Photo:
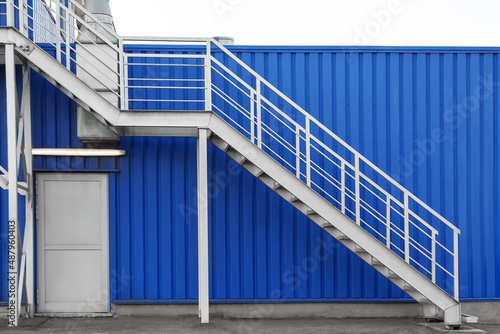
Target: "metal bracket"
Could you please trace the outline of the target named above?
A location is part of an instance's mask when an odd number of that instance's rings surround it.
[[[16,45],[17,49],[27,55],[30,55],[34,49],[34,47],[30,45],[26,44],[22,44],[20,45]]]

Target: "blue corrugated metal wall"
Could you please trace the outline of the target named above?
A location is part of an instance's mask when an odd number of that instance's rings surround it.
[[[496,223],[500,216],[500,162],[498,102],[499,96],[499,51],[494,49],[382,48],[298,48],[232,47],[236,54],[344,139],[461,229],[460,248],[460,293],[463,300],[500,299],[500,230]],[[211,299],[218,301],[266,301],[284,299],[290,301],[391,300],[406,296],[324,233],[214,147],[210,146],[210,181]],[[55,159],[37,160],[37,169],[94,170],[121,171],[110,178],[111,291],[113,300],[124,302],[187,302],[197,298],[196,203],[196,144],[194,139],[152,138],[122,138],[120,146],[129,153],[118,162],[113,161]],[[74,104],[48,84],[38,79],[34,82],[35,115],[35,147],[78,147],[82,145],[76,140]],[[1,217],[5,217],[5,191],[1,195]],[[130,52],[139,52],[146,48],[134,47]],[[5,287],[1,287],[2,299],[6,300]],[[0,149],[0,160],[6,154]]]

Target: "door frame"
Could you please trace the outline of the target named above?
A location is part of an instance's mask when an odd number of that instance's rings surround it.
[[[101,185],[100,191],[103,203],[101,209],[101,270],[102,274],[101,279],[101,297],[107,309],[101,313],[110,313],[110,293],[109,242],[109,175],[105,173],[57,173],[44,172],[36,174],[36,206],[37,210],[36,229],[36,238],[37,244],[36,248],[37,254],[37,268],[36,272],[37,278],[37,313],[76,313],[72,312],[54,311],[47,307],[45,300],[46,293],[45,274],[45,251],[44,247],[45,233],[44,229],[45,199],[43,193],[44,187],[43,182],[48,181],[99,181]],[[97,313],[95,312],[83,312],[79,311],[78,313]]]

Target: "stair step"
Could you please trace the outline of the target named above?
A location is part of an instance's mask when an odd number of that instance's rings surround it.
[[[316,213],[316,212],[304,203],[298,200],[294,202],[293,201],[292,205],[307,216]]]
[[[410,285],[405,282],[402,290],[406,292],[415,291],[417,291],[414,287]]]
[[[246,157],[233,148],[229,148],[226,152],[227,155],[229,156],[239,164],[241,165],[245,162],[247,161]]]
[[[354,248],[354,252],[357,253],[367,253],[367,251],[365,250],[360,246],[356,244]]]
[[[230,147],[230,145],[226,142],[220,138],[216,136],[213,136],[210,140],[211,142],[221,150],[224,152],[227,152]]]
[[[400,277],[391,270],[389,270],[389,272],[387,276],[390,280],[392,278],[395,279],[401,279]]]
[[[425,305],[433,305],[433,303],[427,298],[421,294],[419,294],[419,296],[415,298],[414,299],[419,303]]]
[[[375,267],[376,266],[385,267],[378,259],[374,258],[372,258],[371,266]]]
[[[265,173],[259,168],[249,161],[247,160],[248,161],[244,162],[242,166],[257,178],[261,176],[261,175]]]
[[[277,186],[278,184],[273,178],[268,175],[264,173],[259,177],[259,181],[260,180],[270,188],[274,190]]]
[[[313,214],[309,214],[308,217],[310,219],[323,228],[330,226],[332,226],[329,222],[324,219],[323,217],[316,213],[311,213]]]

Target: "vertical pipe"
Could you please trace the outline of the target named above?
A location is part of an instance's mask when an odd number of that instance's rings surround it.
[[[126,90],[125,85],[126,87],[126,74],[125,70],[126,64],[126,59],[124,54],[123,39],[120,35],[119,41],[118,39],[119,47],[118,45],[119,50],[119,54],[118,56],[119,62],[118,67],[119,65],[120,78],[119,83],[120,81],[120,109],[123,110],[129,109],[126,106],[126,97],[125,99],[126,93],[125,95]]]
[[[56,40],[56,58],[58,62],[61,62],[61,13],[61,9],[59,0],[57,0],[56,2],[55,0],[56,6],[56,12],[55,16],[56,24],[56,30],[55,34]]]
[[[207,46],[205,58],[205,111],[213,110],[212,109],[212,80],[211,49],[211,42],[212,44],[211,40],[207,41]]]
[[[64,20],[65,40],[65,42],[66,68],[71,71],[71,59],[70,55],[71,51],[70,44],[71,46],[70,25],[70,17],[69,8],[64,7],[64,13],[65,11]]]
[[[200,129],[197,144],[197,154],[198,192],[198,245],[199,291],[199,315],[201,318],[201,323],[209,323],[209,261],[208,230],[208,199],[207,195],[208,191],[207,154],[208,129]]]
[[[391,200],[389,196],[387,194],[386,211],[386,244],[387,248],[391,249]]]
[[[296,176],[300,181],[301,177],[301,157],[300,146],[301,142],[300,141],[301,137],[300,136],[300,131],[301,131],[298,124],[297,124],[295,129],[296,137],[296,148],[295,146],[296,152],[295,151],[296,159]]]
[[[262,106],[261,85],[261,81],[259,77],[256,77],[256,85],[257,105],[257,137],[258,147],[262,149]]]
[[[251,91],[250,94],[250,128],[251,140],[253,144],[256,144],[255,127],[255,122],[256,124],[255,117],[255,95],[256,95],[255,91]]]
[[[13,27],[15,24],[14,13],[13,0],[6,0],[6,4],[7,20],[7,26]]]
[[[436,232],[434,231],[432,231],[431,257],[432,261],[431,276],[432,281],[435,285],[436,281]]]
[[[305,119],[306,133],[306,176],[307,184],[310,188],[311,186],[311,136],[310,130],[311,124],[311,120],[308,114]]]
[[[346,211],[346,196],[345,177],[345,162],[343,159],[341,162],[341,211],[344,215]]]
[[[123,99],[123,103],[122,110],[127,110],[130,108],[129,105],[129,82],[128,77],[129,73],[128,66],[129,59],[123,51],[124,50],[121,50],[123,55]]]
[[[28,189],[25,203],[26,217],[25,236],[23,244],[25,248],[26,258],[26,298],[25,302],[27,309],[28,316],[32,318],[34,315],[34,281],[35,277],[34,268],[34,193],[33,170],[32,141],[31,102],[31,69],[25,65],[23,79],[23,112],[25,121],[24,126],[24,157],[25,165],[24,167],[26,176],[25,179],[28,185]]]
[[[455,300],[459,301],[459,242],[458,238],[459,236],[458,232],[454,231],[454,296]]]
[[[9,288],[8,293],[9,297],[8,312],[8,320],[9,326],[17,326],[19,317],[17,296],[18,292],[18,195],[17,170],[18,167],[17,144],[16,85],[15,68],[15,57],[13,44],[5,44],[6,77],[7,117],[8,160],[9,184],[8,192],[9,198],[8,247],[8,284]]]
[[[358,155],[359,154],[355,154],[355,188],[356,208],[356,221],[357,225],[361,226],[361,209],[360,202],[361,198],[360,189],[360,159]]]
[[[404,196],[404,232],[405,248],[404,246],[405,254],[405,261],[410,264],[410,244],[409,217],[409,196],[408,192],[405,191]]]

